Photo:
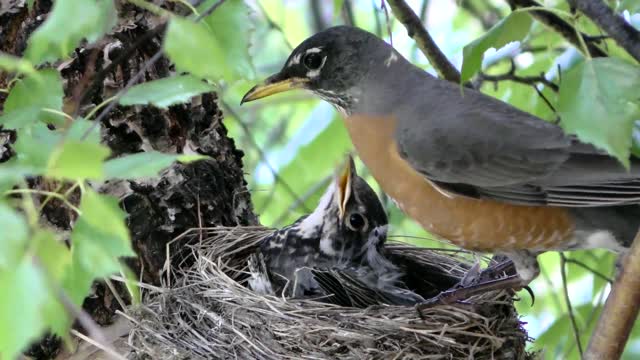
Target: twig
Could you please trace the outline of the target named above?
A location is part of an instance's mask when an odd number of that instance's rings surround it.
[[[391,27],[391,23],[388,11],[385,0],[381,0],[381,9],[384,13],[386,22],[386,26],[390,41],[390,43],[393,47],[393,39]]]
[[[149,60],[148,59],[142,67],[113,98],[112,102],[97,116],[93,123],[83,134],[80,140],[84,140],[102,121],[117,104],[119,99],[127,93],[129,89],[141,79],[142,79],[149,68],[163,56],[163,49],[159,49]],[[194,19],[197,22],[210,14],[216,9],[223,4],[225,0],[219,0]]]
[[[382,37],[382,25],[379,16],[379,11],[376,5],[375,6],[376,0],[371,0],[372,2],[372,6],[374,21],[375,25],[374,27],[376,36],[381,37]]]
[[[353,12],[352,4],[350,0],[344,0],[343,2],[342,11],[341,11],[343,19],[346,25],[352,26],[356,26],[355,22],[355,18]]]
[[[606,3],[600,0],[573,0],[569,2],[575,4],[576,8],[588,17],[612,38],[633,57],[640,63],[640,31],[636,30],[633,26],[625,21],[621,16],[616,14]]]
[[[71,329],[71,334],[92,345],[108,354],[112,357],[118,360],[127,360],[127,358],[123,356],[111,348],[106,346],[87,336],[74,329]]]
[[[112,293],[118,303],[122,309],[122,310],[126,312],[127,311],[127,307],[124,301],[113,284],[110,280],[110,279],[106,277],[104,278],[103,279],[107,286]]]
[[[321,188],[327,185],[332,178],[334,174],[330,174],[330,175],[322,179],[312,186],[300,197],[289,206],[283,213],[278,216],[274,222],[274,224],[281,224],[285,220],[287,215],[291,213],[294,210],[302,205]]]
[[[119,91],[113,98],[113,99],[101,112],[96,118],[92,124],[82,135],[81,140],[84,140],[90,133],[94,131],[96,127],[100,124],[113,108],[118,105],[118,100],[128,92],[129,88],[136,84],[139,80],[143,78],[147,70],[157,61],[162,57],[163,51],[159,50],[148,60],[147,60],[143,66],[127,83],[124,88]]]
[[[280,33],[283,39],[289,50],[293,50],[293,46],[292,45],[289,41],[284,31],[281,26],[271,19],[266,11],[260,1],[257,1],[256,4],[262,13],[264,17],[267,22],[268,28],[275,30]],[[322,30],[324,30],[323,29],[316,31],[318,32]]]
[[[460,3],[460,7],[465,10],[471,15],[479,21],[484,29],[487,30],[491,28],[499,19],[500,14],[494,7],[491,12],[483,9],[479,9],[474,1],[468,0],[462,0]],[[490,4],[487,1],[486,4]]]
[[[587,348],[585,359],[616,359],[621,356],[640,309],[640,261],[640,233],[639,231],[625,257],[622,270],[614,283]]]
[[[323,13],[322,4],[327,2],[320,0],[310,0],[310,10],[313,23],[313,28],[316,33],[326,29],[328,27],[324,18]],[[260,8],[263,8],[259,1],[255,3],[257,3]]]
[[[540,10],[534,10],[529,12],[528,12],[533,18],[557,32],[575,47],[581,51],[583,50],[575,29],[571,24],[552,12]],[[512,9],[534,7],[543,7],[541,4],[534,0],[506,0]],[[607,53],[599,47],[590,41],[586,46],[589,53],[591,57],[606,57]],[[583,33],[583,37],[587,37],[587,35]]]
[[[238,115],[227,103],[220,99],[219,103],[229,115],[236,119],[239,124],[249,140],[251,145],[257,150],[259,156],[273,175],[276,182],[282,184],[285,190],[292,198],[292,200],[297,201],[299,198],[297,194],[287,182],[283,180],[276,170],[273,167],[268,160],[266,155],[263,150],[253,137],[250,130],[246,124],[241,119]],[[303,205],[303,207],[306,212],[311,211]]]
[[[420,9],[419,13],[419,17],[421,24],[425,24],[426,22],[427,12],[428,8],[429,0],[423,0]],[[414,63],[417,61],[417,52],[418,48],[417,43],[414,42],[411,49],[411,62]]]
[[[117,58],[110,62],[105,68],[100,70],[94,77],[91,85],[84,89],[84,93],[77,106],[73,115],[74,118],[78,116],[78,113],[83,105],[90,99],[94,92],[94,88],[98,87],[103,82],[107,75],[111,73],[119,64],[131,58],[132,53],[142,44],[146,43],[166,29],[166,23],[164,23],[155,27],[139,37],[119,54]]]
[[[414,39],[431,64],[442,78],[455,83],[460,83],[460,73],[455,67],[446,57],[439,48],[428,32],[422,24],[418,16],[413,11],[405,1],[401,0],[387,0],[396,18],[404,25],[408,32],[408,36]]]
[[[515,74],[515,66],[512,65],[512,68],[506,73],[498,75],[491,75],[481,72],[480,71],[479,77],[483,80],[492,82],[507,81],[511,81],[527,85],[535,86],[538,84],[542,84],[548,87],[555,92],[559,91],[559,86],[551,81],[545,78],[544,73],[538,76],[521,76]]]
[[[613,280],[609,277],[602,273],[594,269],[582,262],[578,260],[571,258],[567,258],[565,263],[569,263],[574,264],[590,272],[594,275],[609,283],[613,283]]]
[[[559,252],[561,263],[560,265],[561,269],[561,273],[564,295],[568,313],[571,323],[573,330],[575,341],[581,358],[583,358],[583,349],[580,338],[580,331],[579,331],[571,303],[568,291],[568,286],[566,276],[566,258],[563,252]]]
[[[201,20],[205,17],[209,16],[211,14],[220,6],[226,1],[224,0],[220,0],[214,4],[207,9],[202,13],[195,18],[196,23],[197,22]]]

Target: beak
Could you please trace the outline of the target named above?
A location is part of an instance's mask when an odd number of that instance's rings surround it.
[[[241,101],[241,105],[246,102],[255,100],[286,91],[299,88],[304,88],[305,85],[309,80],[305,78],[295,77],[288,78],[280,72],[269,77],[261,84],[256,85],[246,93]]]
[[[339,216],[342,220],[345,214],[346,205],[352,193],[353,180],[357,175],[354,161],[352,156],[348,155],[347,161],[342,171],[341,175],[337,178],[338,184],[338,194]]]

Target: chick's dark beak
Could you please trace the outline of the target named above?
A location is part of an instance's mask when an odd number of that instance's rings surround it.
[[[290,77],[282,72],[280,72],[269,77],[261,84],[256,85],[246,93],[241,101],[241,105],[246,102],[255,100],[286,91],[299,88],[304,88],[309,79],[298,77]]]

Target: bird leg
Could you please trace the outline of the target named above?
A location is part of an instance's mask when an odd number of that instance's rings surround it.
[[[510,289],[520,289],[527,286],[523,286],[522,279],[517,275],[512,275],[504,278],[485,281],[484,282],[455,289],[447,290],[442,292],[436,296],[427,300],[422,303],[416,305],[420,314],[422,310],[438,305],[447,305],[455,303],[459,303],[472,296],[491,291]]]
[[[535,296],[532,291],[527,285],[532,279],[531,274],[535,277],[539,271],[536,256],[526,251],[520,251],[516,253],[510,253],[508,257],[510,259],[491,266],[479,273],[473,266],[470,272],[474,273],[476,279],[469,279],[470,276],[465,275],[459,284],[451,289],[442,292],[436,296],[422,303],[416,305],[419,314],[422,318],[422,310],[438,305],[446,305],[455,303],[462,304],[466,304],[463,300],[475,295],[490,291],[507,290],[507,289],[517,291],[523,289],[527,290],[532,298],[532,306],[535,301]],[[495,279],[505,273],[509,276]],[[519,274],[525,274],[525,279]]]

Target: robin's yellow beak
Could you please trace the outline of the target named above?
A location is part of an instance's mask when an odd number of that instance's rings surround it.
[[[261,84],[256,85],[246,93],[241,101],[241,104],[269,96],[275,94],[298,88],[303,88],[305,84],[309,81],[309,79],[297,77],[291,77],[285,78],[280,72],[268,78]]]
[[[352,192],[353,178],[357,175],[354,161],[351,155],[349,155],[346,163],[338,179],[339,215],[340,219],[344,218],[345,213],[346,205],[350,197]]]

